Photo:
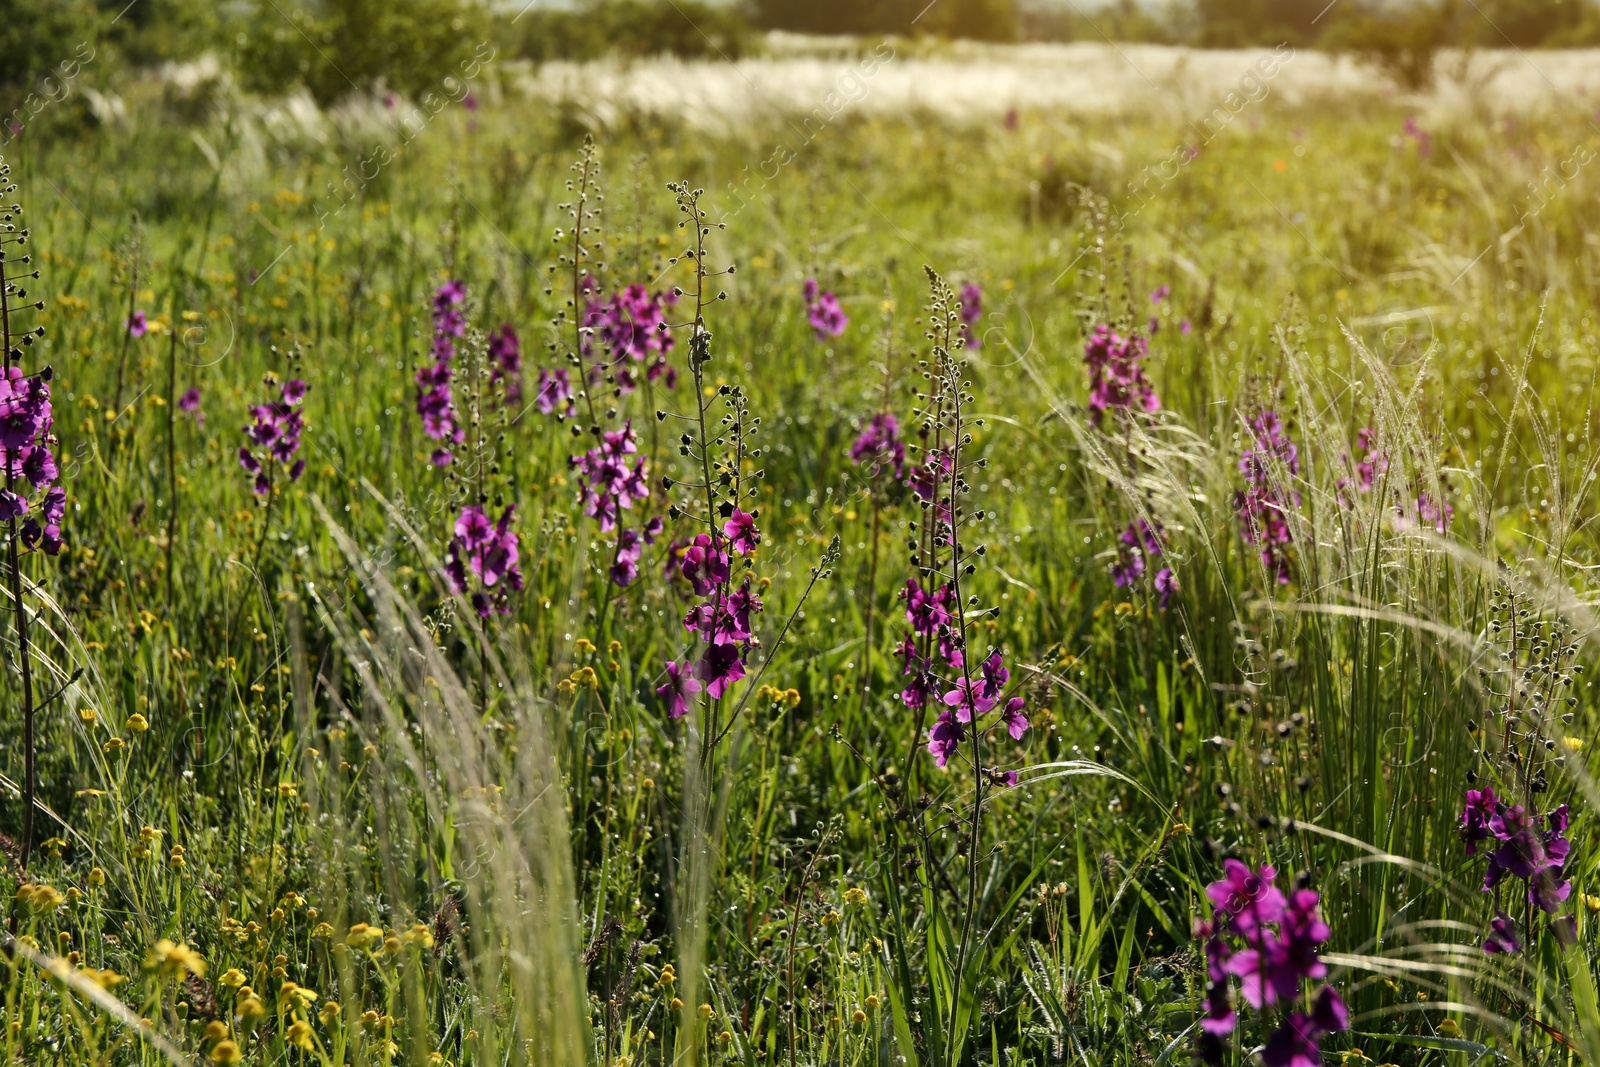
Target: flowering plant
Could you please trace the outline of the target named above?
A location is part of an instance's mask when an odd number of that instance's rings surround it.
[[[819,342],[841,336],[848,325],[848,318],[832,290],[820,291],[816,278],[807,278],[803,285],[803,294],[806,304],[807,320]]]
[[[1256,415],[1249,423],[1252,445],[1242,453],[1238,466],[1245,479],[1245,488],[1235,491],[1234,504],[1244,542],[1259,549],[1259,558],[1269,574],[1281,585],[1290,581],[1289,547],[1294,539],[1286,514],[1300,503],[1299,493],[1285,485],[1286,478],[1300,474],[1299,449],[1287,435],[1277,414],[1269,410]]]
[[[1213,909],[1211,918],[1194,922],[1194,937],[1204,943],[1208,986],[1203,1001],[1198,1054],[1205,1063],[1222,1063],[1226,1049],[1225,1038],[1236,1030],[1239,1021],[1232,1000],[1232,979],[1237,979],[1244,1002],[1260,1013],[1277,1007],[1283,1012],[1278,1025],[1267,1038],[1260,1055],[1266,1067],[1314,1067],[1321,1062],[1318,1045],[1322,1036],[1349,1028],[1349,1013],[1337,990],[1324,980],[1328,972],[1317,951],[1332,935],[1318,911],[1319,893],[1301,884],[1287,895],[1274,884],[1276,869],[1267,864],[1254,871],[1239,859],[1224,860],[1224,876],[1205,888]],[[1313,992],[1311,981],[1321,982]]]

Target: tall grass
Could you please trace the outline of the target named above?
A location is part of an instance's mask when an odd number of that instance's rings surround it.
[[[489,1063],[1176,1063],[1191,1055],[1204,970],[1189,927],[1228,854],[1315,885],[1333,933],[1324,956],[1355,1017],[1323,1050],[1397,1063],[1595,1061],[1591,738],[1593,434],[1594,316],[1586,170],[1510,234],[1527,178],[1564,158],[1583,122],[1562,110],[1495,125],[1493,99],[1437,97],[1431,156],[1400,134],[1409,107],[1277,98],[1215,142],[1137,215],[1126,184],[1172,148],[1167,112],[1022,114],[1015,125],[874,112],[829,130],[721,230],[717,197],[751,160],[750,140],[640,118],[602,130],[586,151],[571,118],[510,104],[443,116],[336,214],[310,208],[368,129],[386,129],[381,102],[329,114],[220,92],[210,114],[133,84],[127,102],[139,125],[31,140],[17,159],[39,261],[68,511],[66,554],[19,558],[34,686],[41,696],[36,847],[8,856],[14,961],[4,972],[7,1055],[20,1062]],[[467,283],[473,331],[516,325],[528,376],[586,359],[585,272],[683,294],[669,314],[677,387],[576,376],[580,419],[500,407],[476,354],[462,360],[459,409],[475,434],[456,476],[511,486],[525,582],[508,615],[480,619],[443,570],[460,503],[413,411],[430,297],[445,279]],[[1457,834],[1469,772],[1490,781],[1509,692],[1553,690],[1578,702],[1539,724],[1553,776],[1535,803],[1570,803],[1576,947],[1563,951],[1543,916],[1517,910],[1526,950],[1510,961],[1480,950],[1497,902]],[[926,733],[953,673],[921,722],[902,701],[903,580],[923,568],[960,576],[961,636],[973,657],[1000,650],[1032,723],[1025,736],[971,729],[944,771],[933,766]],[[748,570],[765,603],[743,683],[674,721],[656,689],[693,643],[682,622],[694,605],[672,538],[717,530],[722,500],[748,500],[762,532]],[[580,508],[567,458],[630,417],[651,463],[652,494],[628,519],[667,523],[626,588],[610,581],[621,539]],[[957,543],[943,545],[905,481],[849,459],[852,440],[881,411],[896,413],[918,459],[956,432],[965,488]],[[257,499],[235,456],[263,377],[297,351],[307,380],[304,476]],[[1151,332],[1147,369],[1161,410],[1097,424],[1087,416],[1083,345],[1095,325]],[[1264,464],[1259,487],[1285,506],[1287,583],[1240,534],[1241,456],[1265,411],[1278,413],[1299,460]],[[1150,579],[1114,586],[1122,530],[1156,523],[1178,587],[1164,608]],[[642,156],[628,190],[596,182],[562,215],[565,166]],[[837,292],[852,323],[835,339],[806,324],[804,278]],[[979,349],[955,342],[954,285],[984,288]],[[21,719],[0,721],[7,794],[22,794]],[[697,231],[655,181],[689,174]],[[1576,648],[1552,672],[1517,633]],[[758,456],[717,419],[761,421]],[[7,637],[6,705],[20,707],[16,641]],[[1265,1028],[1248,1014],[1236,1052],[1247,1056]],[[135,309],[159,324],[143,338],[123,328]],[[197,385],[203,424],[172,401]],[[15,801],[0,828],[22,837]]]

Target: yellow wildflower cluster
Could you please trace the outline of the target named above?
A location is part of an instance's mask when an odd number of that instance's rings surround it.
[[[777,705],[792,707],[798,706],[801,700],[801,695],[797,689],[782,689],[768,685],[762,685],[757,692],[758,698],[768,699]]]

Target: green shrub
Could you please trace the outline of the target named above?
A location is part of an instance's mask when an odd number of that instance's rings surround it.
[[[73,59],[79,45],[95,38],[97,18],[94,6],[86,0],[0,0],[0,87],[31,86],[64,62]]]
[[[315,4],[267,4],[253,12],[241,37],[239,63],[246,85],[257,90],[280,91],[296,83],[304,84],[319,101],[327,102],[381,82],[410,95],[433,89],[489,39],[487,17],[482,7],[467,0],[325,0]]]
[[[750,26],[736,9],[695,2],[667,3],[660,0],[599,0],[574,9],[527,11],[508,24],[505,35],[514,54],[539,62],[561,59],[580,60],[615,54],[634,56],[665,53],[687,58],[705,57],[735,59],[749,51]]]

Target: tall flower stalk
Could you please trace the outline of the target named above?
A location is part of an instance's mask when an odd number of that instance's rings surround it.
[[[998,726],[1019,741],[1030,728],[1023,697],[1008,688],[1010,674],[1000,648],[990,647],[974,655],[968,621],[993,613],[995,609],[979,610],[979,599],[963,591],[963,580],[972,576],[987,547],[966,542],[963,532],[985,514],[966,511],[967,468],[986,465],[986,459],[969,459],[973,429],[983,424],[967,413],[975,399],[965,372],[962,306],[948,284],[930,268],[929,328],[930,357],[923,365],[928,384],[916,413],[922,455],[907,477],[922,510],[915,532],[912,572],[903,593],[910,630],[900,648],[910,680],[901,698],[918,715],[913,744],[920,738],[929,703],[937,698],[944,706],[927,733],[927,749],[942,770],[959,757],[973,773],[973,788],[958,850],[966,857],[965,883],[959,892],[960,930],[952,978],[953,987],[943,1037],[943,1062],[955,1063],[963,1030],[961,1000],[967,966],[976,950],[981,858],[979,854],[983,807],[994,789],[1017,782],[1017,774],[990,767],[983,743],[985,732]],[[914,749],[906,763],[915,775]]]
[[[44,326],[21,330],[13,317],[24,310],[43,310],[43,301],[28,301],[23,281],[40,277],[27,253],[12,259],[12,250],[25,246],[31,234],[19,223],[24,209],[14,200],[0,210],[0,339],[5,355],[4,377],[0,381],[0,449],[4,450],[5,490],[0,495],[0,515],[6,522],[8,575],[18,641],[17,661],[22,689],[24,767],[22,861],[26,863],[33,843],[37,785],[35,715],[28,619],[23,597],[22,557],[25,551],[39,550],[54,556],[62,547],[60,524],[65,511],[65,492],[58,481],[50,384],[53,374],[49,366],[29,376],[20,365],[24,350],[45,334]],[[18,186],[10,180],[10,166],[0,161],[0,198],[14,197]]]

